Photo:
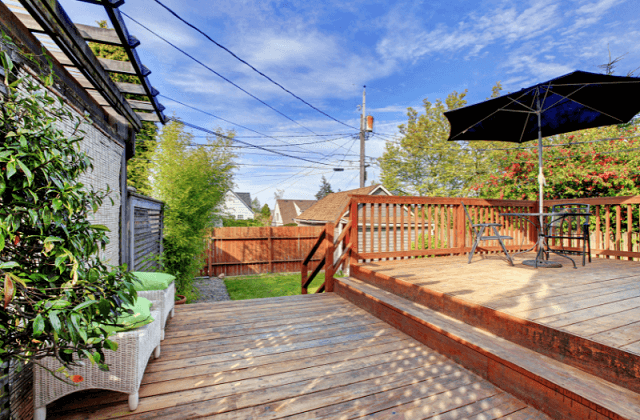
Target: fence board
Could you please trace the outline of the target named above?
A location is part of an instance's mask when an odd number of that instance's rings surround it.
[[[247,275],[271,272],[300,272],[302,261],[312,247],[324,227],[282,226],[284,227],[234,227],[213,229],[207,241],[205,254],[205,265],[199,274],[203,276],[217,276],[221,274],[228,276]],[[309,263],[309,267],[312,271],[318,264],[320,258],[325,252],[325,245],[321,245],[316,254],[319,257],[312,259]]]

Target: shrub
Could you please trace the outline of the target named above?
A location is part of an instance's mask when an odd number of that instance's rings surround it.
[[[40,84],[28,77],[15,80],[13,64],[7,52],[0,52],[5,72],[3,83],[8,92],[0,106],[0,272],[2,298],[0,309],[0,363],[13,359],[36,361],[46,356],[55,356],[65,367],[72,363],[73,355],[96,362],[105,370],[103,349],[116,350],[116,344],[107,339],[108,335],[98,324],[114,324],[120,304],[135,302],[136,295],[130,275],[121,267],[110,271],[98,254],[108,244],[107,227],[91,224],[90,213],[96,212],[109,192],[88,191],[78,180],[80,174],[92,169],[91,158],[78,150],[83,121],[64,108],[62,99],[57,99],[42,87],[52,85],[53,75],[43,77]],[[55,124],[68,120],[76,126],[73,135],[67,137]]]

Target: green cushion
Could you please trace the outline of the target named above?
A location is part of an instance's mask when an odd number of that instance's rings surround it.
[[[154,320],[151,316],[150,309],[152,306],[152,302],[147,299],[139,296],[133,306],[125,304],[124,303],[123,308],[128,309],[132,309],[134,313],[133,314],[125,313],[121,313],[116,322],[119,326],[104,325],[101,327],[111,334],[116,332],[132,330],[141,327],[150,323]]]
[[[134,288],[138,291],[163,290],[167,288],[175,279],[175,276],[166,273],[158,272],[131,272],[140,282],[134,282]]]

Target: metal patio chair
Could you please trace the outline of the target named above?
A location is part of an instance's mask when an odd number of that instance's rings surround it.
[[[511,266],[514,266],[513,262],[502,240],[514,240],[511,236],[500,235],[497,228],[503,226],[499,223],[474,223],[464,203],[462,203],[466,216],[474,233],[474,242],[471,250],[469,254],[469,259],[468,263],[470,264],[474,253],[480,241],[498,241],[504,252]],[[491,236],[484,236],[485,228],[492,227],[495,235]]]
[[[583,259],[582,265],[585,266],[587,254],[591,264],[591,253],[589,227],[589,215],[584,215],[590,213],[590,205],[581,203],[566,203],[552,206],[551,213],[563,213],[563,216],[555,217],[548,226],[548,232],[546,236],[549,240],[547,244],[549,246],[554,245],[553,252],[574,255],[582,255]],[[582,241],[582,250],[566,249],[565,245],[568,240],[567,247],[572,248],[574,240],[578,242]],[[556,244],[550,239],[559,239],[560,243]]]

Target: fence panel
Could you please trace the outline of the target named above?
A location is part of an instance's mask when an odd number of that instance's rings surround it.
[[[265,273],[299,272],[301,268],[301,263],[313,245],[319,234],[323,231],[323,227],[308,227],[295,226],[291,227],[234,227],[213,229],[207,243],[205,254],[205,267],[201,270],[200,275],[205,276],[216,276],[223,274],[230,276],[247,275]],[[317,251],[318,256],[310,261],[309,267],[312,271],[320,260],[326,245]]]
[[[162,254],[163,220],[164,216],[163,209],[164,204],[160,201],[129,191],[127,222],[129,230],[128,257],[129,271],[155,271],[160,268],[157,261],[152,258]]]

